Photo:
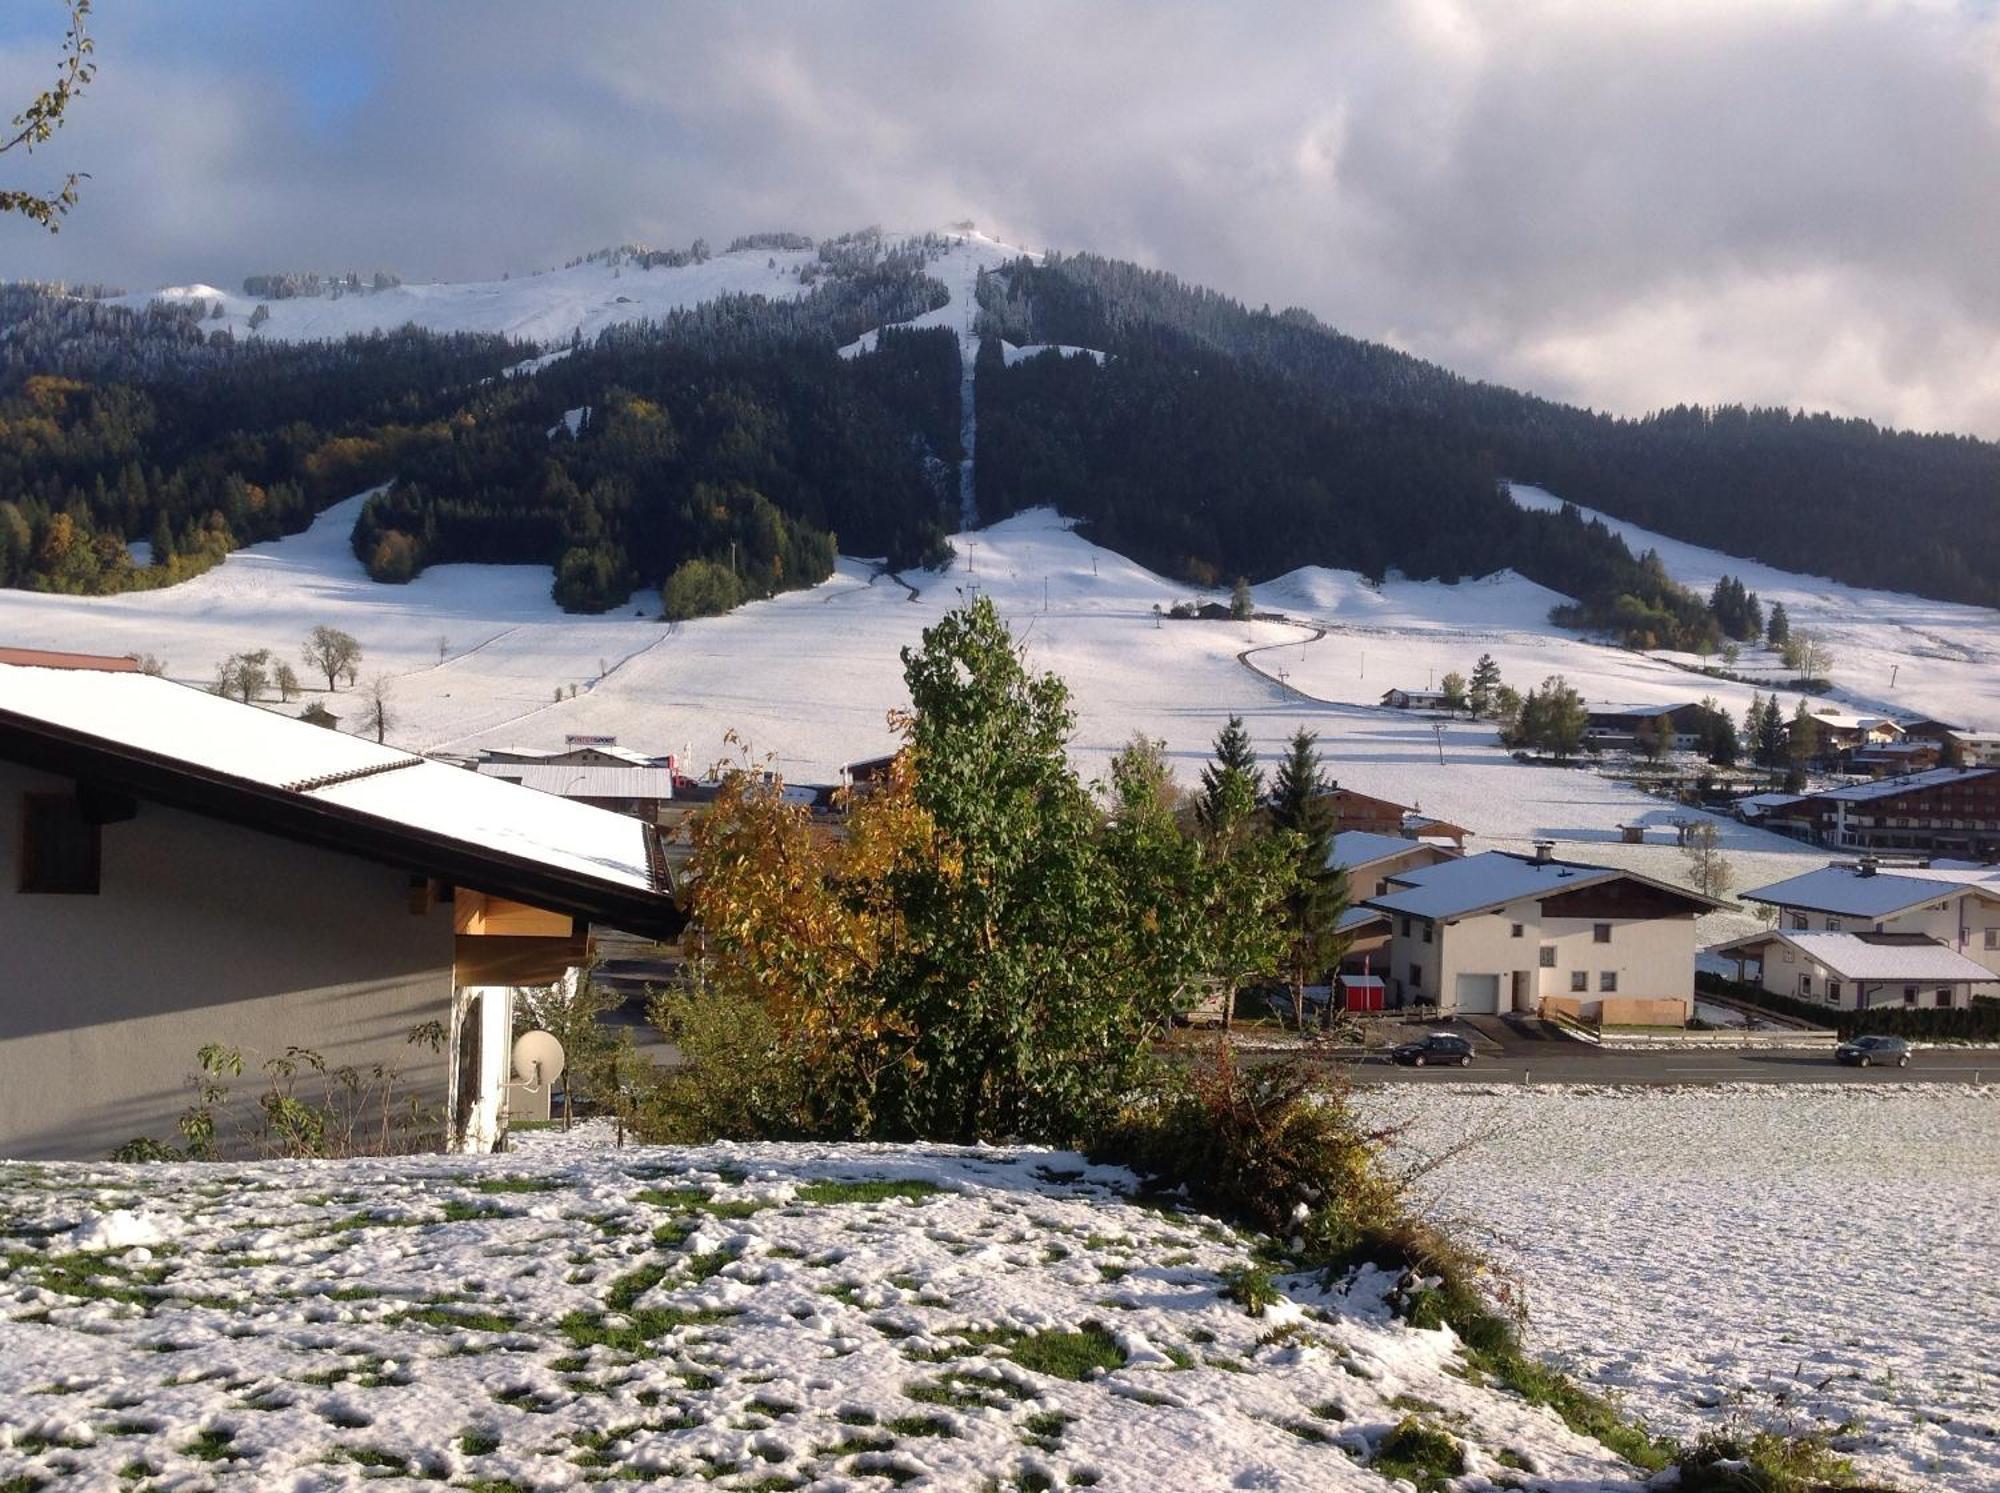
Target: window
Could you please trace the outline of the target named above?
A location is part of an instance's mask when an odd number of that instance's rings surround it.
[[[1802,973],[1799,977],[1799,993],[1803,996],[1810,996],[1812,992],[1812,976]]]
[[[1400,920],[1400,936],[1407,938],[1410,936],[1412,930],[1411,919],[1407,916],[1403,916]]]
[[[1984,948],[1988,951],[2000,950],[2000,928],[1986,928],[1984,932]]]
[[[1412,989],[1421,990],[1423,982],[1422,977],[1423,973],[1422,966],[1414,963],[1409,966],[1408,983]]]
[[[1951,990],[1947,987],[1938,987],[1934,993],[1934,1005],[1939,1008],[1948,1008],[1951,1004]]]
[[[1588,993],[1588,971],[1577,970],[1571,973],[1570,982],[1570,988],[1573,993]]]
[[[1524,925],[1518,922],[1511,924],[1510,937],[1516,939],[1524,938]]]
[[[1434,941],[1434,923],[1427,920],[1423,925],[1422,936],[1423,942],[1430,943]]]
[[[1829,979],[1826,991],[1826,1000],[1828,1004],[1837,1006],[1840,1002],[1842,991],[1842,982],[1835,979]]]
[[[1837,932],[1842,931],[1843,927],[1842,921],[1840,918],[1828,916],[1826,923],[1826,931],[1833,932]]]
[[[1600,993],[1615,993],[1618,988],[1618,976],[1616,971],[1601,971],[1599,978],[1599,987]]]
[[[1557,951],[1554,945],[1542,945],[1539,950],[1539,967],[1552,970],[1557,964]]]
[[[1918,996],[1917,987],[1911,985],[1903,987],[1903,1005],[1912,1007],[1917,1004]]]
[[[1379,897],[1387,894],[1389,886],[1388,879],[1381,879],[1376,882],[1375,895]]]
[[[1806,931],[1809,927],[1809,919],[1805,914],[1795,912],[1790,915],[1790,928],[1794,931]]]
[[[78,798],[73,794],[31,793],[22,795],[22,828],[18,891],[36,894],[96,894],[99,890],[100,864],[99,826],[86,821]]]

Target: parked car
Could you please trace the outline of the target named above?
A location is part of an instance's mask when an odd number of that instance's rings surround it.
[[[1390,1055],[1393,1061],[1400,1065],[1421,1067],[1430,1064],[1454,1064],[1467,1067],[1472,1061],[1473,1047],[1469,1039],[1451,1032],[1430,1032],[1419,1040],[1394,1047]]]
[[[1902,1038],[1880,1034],[1860,1035],[1836,1046],[1834,1051],[1836,1059],[1843,1064],[1865,1067],[1873,1065],[1893,1065],[1903,1067],[1909,1064],[1910,1044]]]

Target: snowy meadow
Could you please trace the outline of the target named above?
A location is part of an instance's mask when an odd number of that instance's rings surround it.
[[[2000,1490],[2000,1386],[1991,1345],[2000,1292],[1992,1267],[2000,1197],[2000,1089],[1790,1086],[1681,1089],[1384,1087],[1363,1099],[1377,1119],[1408,1126],[1399,1143],[1409,1157],[1442,1155],[1470,1137],[1473,1142],[1425,1179],[1435,1212],[1462,1225],[1525,1289],[1530,1344],[1624,1403],[1657,1429],[1686,1438],[1733,1423],[1824,1433],[1866,1474],[1905,1489]]]

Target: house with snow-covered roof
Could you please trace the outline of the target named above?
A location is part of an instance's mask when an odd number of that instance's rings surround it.
[[[1985,858],[2000,857],[2000,769],[1939,767],[1811,793],[1800,811],[1819,843],[1848,850],[1911,852]]]
[[[1600,748],[1630,748],[1636,745],[1642,732],[1668,732],[1667,744],[1675,751],[1688,751],[1700,747],[1706,712],[1699,703],[1662,704],[1608,706],[1587,711],[1584,740]]]
[[[516,990],[550,984],[587,959],[592,928],[606,926],[666,939],[682,926],[654,826],[124,668],[61,655],[0,662],[0,1120],[0,1156],[95,1158],[133,1137],[172,1138],[197,1050],[212,1042],[240,1049],[250,1070],[298,1045],[336,1067],[400,1069],[411,1093],[442,1110],[454,1145],[484,1150],[501,1134]],[[411,1030],[434,1022],[446,1038],[442,1054],[407,1042]]]
[[[1978,964],[2000,979],[2000,867],[1881,866],[1871,857],[1837,864],[1742,892],[1742,900],[1773,908],[1778,930],[1789,933],[1858,933],[1924,937]]]
[[[1690,1011],[1693,989],[1696,916],[1722,906],[1711,898],[1629,871],[1555,859],[1544,844],[1532,856],[1490,851],[1391,876],[1388,891],[1361,900],[1393,920],[1386,975],[1397,1003],[1435,1003],[1442,1012],[1456,1014],[1539,1012],[1610,1023],[1684,1024]]]
[[[1824,1004],[1830,1010],[1865,1010],[1886,1007],[1943,1009],[1969,1006],[1973,1000],[2000,994],[2000,975],[1934,938],[1920,933],[1796,931],[1775,928],[1713,946],[1708,953],[1735,961],[1737,980],[1795,1000]]]

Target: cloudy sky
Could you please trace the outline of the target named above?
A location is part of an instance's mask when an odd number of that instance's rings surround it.
[[[966,218],[1010,241],[1127,256],[1272,306],[1298,303],[1353,334],[1387,340],[1461,370],[1607,409],[1736,400],[1836,409],[1905,425],[2000,435],[2000,24],[1989,6],[1728,0],[1203,4],[1150,0],[699,4],[478,0],[98,0],[99,78],[55,146],[0,158],[0,186],[42,186],[69,168],[91,172],[81,204],[55,239],[18,220],[0,223],[0,276],[110,281],[135,289],[277,268],[394,268],[408,278],[486,278],[625,240],[674,245],[762,228],[926,227]],[[51,74],[63,19],[58,0],[8,0],[0,9],[0,115]]]

